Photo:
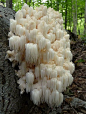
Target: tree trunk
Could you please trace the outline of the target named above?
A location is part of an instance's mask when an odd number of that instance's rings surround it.
[[[57,10],[58,12],[59,10],[59,4],[58,0],[56,0]]]
[[[25,3],[27,3],[27,0],[25,0]]]
[[[9,19],[14,17],[15,12],[9,8],[7,8],[0,6],[0,114],[17,114],[17,112],[18,112],[23,108],[21,107],[26,108],[28,108],[24,110],[27,111],[29,110],[27,109],[30,109],[32,105],[30,99],[29,94],[26,94],[20,95],[20,91],[18,87],[17,80],[18,80],[16,75],[15,74],[15,70],[12,66],[11,62],[10,62],[7,60],[5,60],[6,52],[9,48],[8,45],[8,36],[10,21]],[[24,112],[23,114],[29,114],[25,112]]]
[[[29,0],[29,8],[30,6],[31,0]]]
[[[67,0],[65,1],[66,5],[65,14],[65,29],[67,29]]]
[[[85,1],[85,18],[84,29],[84,34],[86,38],[86,0]]]
[[[34,8],[34,1],[33,3],[33,10]]]
[[[62,3],[62,18],[63,16],[63,1]]]
[[[13,9],[12,8],[12,0],[6,0],[6,7]]]
[[[71,15],[71,11],[69,14],[70,18],[69,16],[69,25],[71,31],[71,17],[70,19]]]
[[[50,0],[51,2],[51,9],[52,7],[53,3],[52,5],[52,0]]]
[[[72,0],[71,1],[71,11],[70,14],[71,12],[70,16],[71,20],[70,24],[71,22],[70,27],[71,25],[70,30],[72,31],[71,27],[72,29],[72,16],[73,18],[72,13]]]
[[[72,0],[72,4],[73,14],[73,33],[76,34],[77,34],[77,0]]]
[[[72,0],[70,2],[70,6],[69,19],[69,28],[71,32],[72,30],[71,31],[72,26],[72,16],[73,18],[72,13]]]

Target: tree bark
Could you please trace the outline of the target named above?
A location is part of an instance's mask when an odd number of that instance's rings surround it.
[[[29,8],[30,6],[31,0],[29,0]]]
[[[65,14],[65,29],[67,29],[67,0],[65,1],[66,5]]]
[[[27,112],[30,107],[31,106],[29,94],[26,94],[20,95],[20,91],[18,87],[17,80],[18,80],[16,75],[15,74],[15,70],[16,69],[12,68],[12,66],[11,62],[8,61],[10,60],[5,60],[6,52],[9,49],[8,44],[8,36],[10,21],[9,19],[14,17],[15,12],[9,8],[7,8],[0,6],[0,114],[17,114],[17,112],[19,112],[21,108],[26,106],[28,103]],[[22,114],[26,114],[28,113],[24,113]]]
[[[6,7],[13,9],[12,8],[12,0],[6,0]]]
[[[77,34],[77,0],[72,0],[72,4],[73,14],[73,33],[76,34]]]
[[[84,33],[86,39],[86,0],[85,1],[85,18],[84,29]]]
[[[25,3],[27,3],[27,0],[25,0]]]
[[[71,7],[69,14],[70,18],[69,16],[69,22],[70,30],[71,32],[72,22],[72,0],[69,2],[71,3],[70,7]]]
[[[52,5],[52,0],[50,0],[51,4],[51,9],[52,7],[53,3]]]
[[[56,0],[57,10],[58,12],[59,10],[59,2],[60,1]]]

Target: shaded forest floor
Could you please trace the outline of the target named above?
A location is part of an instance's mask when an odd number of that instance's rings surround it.
[[[70,88],[74,96],[79,98],[85,101],[86,101],[86,42],[82,41],[76,41],[76,42],[71,44],[71,47],[73,55],[73,61],[75,64],[75,72],[73,73],[74,81],[71,87]]]
[[[69,87],[67,89],[64,93],[64,94],[69,96],[71,97],[75,97],[80,99],[84,101],[86,101],[86,41],[78,40],[76,41],[71,41],[71,50],[73,54],[73,61],[75,65],[75,72],[73,74],[74,79],[73,84]],[[65,106],[67,103],[69,106],[69,107],[67,110],[65,107],[65,113],[63,110],[63,114],[65,114],[66,111],[66,114],[86,114],[86,109],[83,108],[82,110],[82,108],[83,106],[76,106],[74,109],[71,105],[71,98],[68,99],[65,99],[65,104],[64,102]],[[82,102],[81,104],[83,104]],[[78,109],[76,108],[78,107]]]
[[[26,114],[86,114],[86,45],[85,41],[79,40],[75,41],[71,41],[71,50],[73,54],[73,61],[75,64],[75,72],[73,74],[74,79],[73,84],[69,87],[67,89],[63,94],[64,94],[64,101],[62,105],[60,107],[56,108],[50,108],[46,105],[48,104],[42,104],[39,106],[32,105],[34,106],[30,109],[28,109],[28,113]],[[27,105],[23,107],[19,114],[23,114],[25,110],[25,107],[27,110]]]

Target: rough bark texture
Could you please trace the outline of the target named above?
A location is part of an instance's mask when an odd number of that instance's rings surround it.
[[[56,1],[57,7],[57,11],[59,11],[59,1],[58,0]]]
[[[34,105],[30,100],[30,95],[25,93],[22,95],[20,95],[20,90],[18,88],[17,80],[18,80],[17,76],[15,74],[15,70],[12,66],[11,62],[8,61],[10,60],[5,60],[6,51],[9,49],[8,45],[8,41],[9,23],[10,23],[9,19],[14,17],[15,12],[12,10],[8,8],[4,8],[3,6],[0,6],[0,114],[62,114],[77,114],[77,111],[75,111],[79,109],[83,109],[83,110],[79,112],[85,112],[86,108],[86,102],[81,100],[77,98],[65,96],[64,99],[65,99],[63,103],[60,107],[56,108],[49,108],[47,104],[42,104],[38,106]]]
[[[67,0],[65,1],[66,3],[65,14],[65,29],[67,29],[67,7],[68,5]]]
[[[84,33],[86,39],[86,0],[85,1],[85,20],[84,29]]]
[[[19,111],[23,106],[25,103],[26,101],[28,104],[29,99],[29,95],[24,94],[20,96],[20,92],[18,88],[17,80],[17,76],[15,76],[15,71],[11,64],[8,60],[5,60],[6,51],[9,49],[8,44],[8,39],[6,38],[8,38],[7,34],[8,35],[10,18],[14,18],[14,16],[15,12],[12,10],[8,8],[3,8],[5,7],[0,6],[0,114],[16,114],[16,112],[20,112]],[[32,104],[29,101],[30,105]],[[29,109],[29,104],[28,107]]]
[[[76,34],[77,34],[77,0],[72,0],[72,7],[73,19],[73,33]]]
[[[11,8],[12,8],[12,0],[6,0],[6,7]]]

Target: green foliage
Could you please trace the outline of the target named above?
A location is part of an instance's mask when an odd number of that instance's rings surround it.
[[[74,95],[72,91],[71,92],[71,88],[67,87],[66,89],[67,90],[63,92],[65,93],[63,94],[71,96]]]
[[[86,34],[83,34],[82,37],[82,41],[83,39],[85,46],[86,44]]]
[[[44,5],[48,7],[48,8],[51,7],[55,10],[57,11],[59,8],[59,12],[63,14],[62,15],[64,20],[64,26],[65,24],[66,9],[67,7],[67,29],[71,30],[72,32],[73,26],[73,16],[72,12],[73,12],[72,6],[72,1],[74,0],[12,0],[13,4],[13,10],[17,11],[22,8],[23,5],[26,1],[27,3],[27,4],[35,9],[37,7],[41,5]],[[77,32],[80,31],[80,34],[83,34],[84,28],[84,21],[85,7],[85,0],[77,0],[77,23],[78,21],[77,26],[78,24],[77,28]],[[4,3],[4,6],[6,6],[6,0],[0,0],[0,2]],[[74,2],[73,4],[75,4],[75,0]]]
[[[84,59],[80,59],[75,62],[80,63],[82,63],[86,61]]]

